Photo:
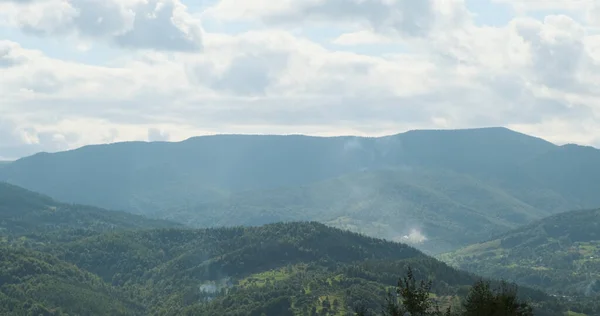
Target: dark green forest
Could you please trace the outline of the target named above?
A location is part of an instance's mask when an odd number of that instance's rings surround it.
[[[45,311],[49,313],[159,315],[284,315],[353,315],[355,308],[366,307],[370,313],[378,312],[401,274],[410,266],[414,266],[416,276],[435,280],[431,293],[444,305],[451,304],[468,291],[470,285],[478,280],[475,276],[456,270],[408,246],[366,237],[314,223],[270,224],[264,227],[195,230],[165,229],[131,232],[102,233],[63,243],[59,233],[56,240],[32,241],[22,238],[2,247],[3,308],[13,313]],[[541,292],[526,290],[525,296],[542,310],[548,304],[556,304],[553,299]]]
[[[600,209],[567,212],[552,216],[499,236],[493,240],[468,246],[457,251],[439,256],[443,260],[457,267],[486,276],[497,278],[503,278],[542,289],[558,295],[573,296],[583,295],[600,298]]]
[[[462,312],[471,287],[480,280],[477,276],[455,269],[407,245],[370,237],[334,228],[315,222],[279,223],[256,227],[242,227],[195,229],[180,228],[169,222],[146,220],[134,215],[58,203],[44,196],[5,184],[0,189],[0,200],[3,206],[1,218],[3,239],[0,275],[1,312],[13,315],[290,315],[354,315],[359,312],[378,316],[390,302],[390,293],[395,293],[398,280],[412,266],[415,279],[432,281],[427,300],[439,308],[454,307],[454,313]],[[576,305],[550,296],[538,290],[519,288],[519,299],[528,304],[537,315],[559,315]],[[42,225],[60,219],[62,225]],[[49,206],[57,207],[53,212],[46,214]],[[493,280],[492,286],[498,287],[502,284]]]

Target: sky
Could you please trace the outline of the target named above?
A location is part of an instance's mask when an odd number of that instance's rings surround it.
[[[416,129],[443,129],[503,126],[555,142],[600,146],[600,0],[179,0],[0,0],[0,159],[14,159],[42,151],[56,152],[91,144],[132,140],[177,141],[193,136],[222,133],[380,136]]]

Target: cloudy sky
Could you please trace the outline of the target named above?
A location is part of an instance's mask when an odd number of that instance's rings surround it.
[[[0,157],[10,159],[41,151],[58,151],[88,144],[130,140],[180,140],[191,136],[218,133],[297,133],[317,135],[382,135],[423,128],[454,128],[504,126],[560,143],[572,142],[600,146],[600,0],[153,0],[0,0]]]

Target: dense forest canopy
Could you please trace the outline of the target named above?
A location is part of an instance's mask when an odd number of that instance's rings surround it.
[[[101,233],[66,242],[60,242],[63,238],[47,241],[19,239],[7,244],[1,251],[9,256],[3,258],[6,284],[1,288],[6,299],[4,308],[13,311],[49,310],[70,313],[84,313],[86,307],[100,314],[179,315],[261,315],[351,315],[355,309],[364,306],[371,312],[377,312],[401,274],[410,266],[415,266],[415,275],[421,279],[430,278],[436,281],[430,292],[439,298],[439,304],[449,304],[464,296],[477,277],[454,269],[405,245],[362,236],[314,223],[273,224],[261,227],[194,230],[170,229]],[[554,299],[541,292],[525,289],[523,293],[525,298],[542,312],[557,304]],[[81,303],[93,299],[97,291],[102,298],[92,302],[73,306],[69,302],[83,296]],[[19,293],[33,287],[38,288],[35,296],[27,296]],[[118,304],[109,303],[112,296],[119,296]],[[51,292],[58,287],[60,292]]]
[[[503,278],[543,289],[555,294],[566,295],[600,296],[600,209],[590,210],[571,211],[552,216],[499,236],[486,242],[475,244],[438,257],[456,266],[488,277]]]

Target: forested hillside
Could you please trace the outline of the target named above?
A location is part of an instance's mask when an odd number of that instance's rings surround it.
[[[80,269],[73,265],[59,260],[54,256],[17,247],[0,245],[0,315],[125,315],[140,314],[145,309],[142,305],[131,300],[120,290],[105,283],[97,276]]]
[[[473,177],[450,171],[413,168],[409,169],[389,169],[359,172],[305,186],[264,191],[253,191],[233,195],[226,199],[199,204],[193,208],[175,208],[163,217],[197,227],[208,227],[217,225],[259,225],[280,221],[317,220],[330,225],[392,240],[412,243],[422,249],[439,252],[469,243],[480,241],[516,227],[521,224],[544,216],[545,212],[515,198],[505,191],[489,185]]]
[[[572,211],[553,216],[509,232],[489,241],[472,245],[448,254],[442,254],[440,258],[460,268],[485,276],[512,280],[525,285],[534,286],[556,294],[573,296],[578,295],[597,296],[600,303],[600,209],[594,210]]]
[[[202,315],[352,315],[355,310],[378,311],[384,305],[388,292],[410,265],[414,268],[416,278],[433,280],[432,297],[439,306],[462,306],[460,301],[477,280],[476,276],[453,269],[409,246],[332,228],[316,222],[280,223],[257,227],[212,228],[197,230],[180,228],[169,222],[149,220],[137,215],[59,203],[47,197],[10,185],[0,185],[0,281],[0,311],[13,315]],[[538,291],[521,288],[522,298],[530,301],[540,315],[558,315],[568,308],[578,308],[579,302],[563,302]]]
[[[143,229],[177,227],[182,227],[182,225],[167,221],[150,219],[124,212],[110,211],[94,207],[61,203],[54,200],[49,197],[8,184],[0,182],[0,232],[5,237],[56,232],[60,230],[77,230],[99,232],[130,229]]]
[[[464,296],[477,278],[472,275],[458,271],[405,245],[362,236],[314,223],[273,224],[260,227],[193,230],[167,229],[144,231],[116,232],[81,238],[75,241],[60,243],[31,242],[26,246],[35,250],[26,250],[16,242],[9,245],[2,252],[20,254],[2,258],[4,270],[24,269],[36,279],[37,296],[31,297],[19,296],[8,283],[0,288],[7,298],[4,309],[36,306],[40,310],[58,310],[73,314],[80,310],[79,302],[71,303],[71,295],[85,296],[80,302],[96,297],[95,291],[105,294],[87,308],[97,309],[99,314],[115,314],[117,310],[130,315],[312,315],[352,315],[355,308],[364,307],[376,312],[384,304],[387,293],[409,266],[415,267],[415,275],[420,279],[432,279],[436,282],[431,290],[441,305],[456,304],[458,296]],[[553,299],[540,292],[522,289],[523,298],[530,299],[541,312],[556,304]],[[86,287],[87,291],[74,290],[52,292],[53,284],[68,282],[70,275],[80,280],[72,286]],[[29,268],[25,262],[29,257],[42,258],[39,264],[51,270]],[[109,311],[104,298],[120,294],[121,299]],[[12,285],[28,289],[30,279],[15,278]],[[76,277],[77,273],[89,273],[98,277]],[[56,275],[57,281],[47,279]],[[52,253],[56,258],[42,253]]]

